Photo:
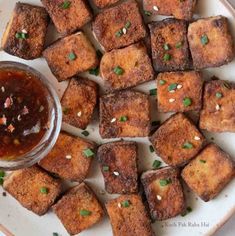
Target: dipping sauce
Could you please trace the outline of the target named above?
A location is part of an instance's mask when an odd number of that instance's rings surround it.
[[[49,116],[48,112],[49,108],[47,97],[48,92],[40,80],[30,73],[17,69],[5,68],[0,70],[0,159],[9,160],[16,159],[20,156],[30,151],[39,144],[48,128],[48,122]]]

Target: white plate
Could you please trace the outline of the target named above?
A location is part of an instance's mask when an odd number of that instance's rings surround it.
[[[156,234],[163,236],[186,236],[210,235],[226,221],[232,214],[235,210],[235,181],[233,180],[216,199],[206,203],[197,198],[193,193],[187,193],[187,205],[192,207],[193,211],[185,217],[179,216],[169,220],[153,224]],[[40,217],[23,208],[11,196],[1,197],[2,189],[0,189],[0,223],[7,227],[15,236],[33,236],[52,235],[52,231],[64,236],[68,235],[62,225],[54,214],[50,212],[44,216]],[[25,61],[7,54],[1,51],[0,54],[0,60],[8,60],[22,62],[31,66],[43,73],[53,84],[57,90],[59,95],[61,96],[68,82],[58,83],[55,78],[51,73],[44,59],[39,59],[32,61]],[[233,17],[218,0],[200,0],[196,12],[198,16],[203,17],[221,14],[229,18],[232,28],[235,29],[235,21]],[[152,164],[153,158],[157,157],[149,152],[149,142],[147,138],[139,138],[134,140],[137,140],[139,147],[140,171],[150,169]],[[87,181],[93,188],[103,203],[113,195],[102,195],[98,192],[104,188],[103,183],[103,179],[96,161],[94,161],[92,170]],[[215,139],[215,142],[230,154],[235,157],[235,134],[205,134],[209,139],[212,135]],[[220,68],[206,70],[204,74],[206,79],[213,75],[215,75],[222,79],[231,80],[235,80],[235,62]],[[1,36],[9,19],[14,6],[17,0],[0,0],[0,36]],[[112,236],[111,228],[107,216],[101,223],[100,223],[80,234],[82,236]],[[100,143],[103,142],[100,138],[98,131],[98,122],[94,120],[87,130],[92,134],[88,138]],[[156,111],[156,105],[154,99],[152,99],[152,109],[155,110],[152,118],[163,121],[166,116],[159,115]],[[137,87],[138,90],[148,92],[150,88],[154,88],[154,81],[153,81]],[[85,73],[81,75],[96,81],[102,86],[102,79]],[[74,134],[81,136],[81,130],[69,127],[63,127],[69,130]],[[24,2],[41,5],[40,0],[29,0]],[[91,38],[94,43],[89,25],[84,30]],[[54,38],[54,35],[49,35],[48,43]],[[50,26],[50,32],[55,32],[53,26]],[[161,17],[156,18],[161,20]]]

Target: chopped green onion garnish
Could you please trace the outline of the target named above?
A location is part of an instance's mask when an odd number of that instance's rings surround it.
[[[123,31],[121,29],[115,33],[116,38],[117,37],[121,37],[123,35]]]
[[[103,168],[102,168],[104,172],[110,171],[109,170],[109,166],[103,166]]]
[[[157,95],[157,89],[151,89],[150,91],[149,89],[150,95],[150,96],[154,96]]]
[[[181,41],[177,43],[176,43],[175,47],[177,48],[181,48],[183,46],[183,42]]]
[[[45,187],[41,187],[40,190],[40,192],[44,194],[48,194],[48,188]]]
[[[223,95],[221,94],[223,93],[217,92],[216,95],[217,98],[222,98]]]
[[[157,169],[161,166],[162,162],[158,160],[154,160],[153,165],[152,163],[152,168],[155,169]]]
[[[185,142],[182,147],[184,149],[192,149],[193,148],[193,144],[189,142]]]
[[[128,20],[126,24],[125,25],[126,30],[127,29],[130,28],[131,24],[130,20],[129,22]]]
[[[169,54],[165,54],[163,58],[165,62],[166,61],[172,60],[171,59],[171,55]]]
[[[166,51],[170,50],[170,48],[169,44],[165,43],[163,47],[165,51],[166,49]]]
[[[178,84],[176,83],[172,83],[174,84],[170,84],[168,87],[168,91],[171,91],[176,89]]]
[[[124,71],[121,67],[117,66],[113,69],[113,70],[115,74],[120,75],[121,75],[125,72]]]
[[[77,58],[75,53],[74,52],[70,52],[68,56],[69,60],[72,61],[76,59]]]
[[[89,132],[85,130],[81,133],[81,134],[87,137],[88,135],[89,137]]]
[[[120,122],[126,122],[128,119],[128,117],[126,116],[121,116],[119,119]]]
[[[201,41],[202,45],[205,45],[209,43],[209,41],[208,36],[204,34],[204,35],[201,36]]]
[[[151,16],[153,14],[149,11],[144,11],[144,14],[148,16]]]
[[[185,107],[187,107],[191,105],[192,104],[192,100],[189,98],[187,97],[183,99],[183,103]]]
[[[86,157],[90,157],[94,156],[94,152],[90,149],[89,148],[84,150],[83,149],[83,153]]]
[[[5,176],[5,172],[4,171],[0,171],[0,178],[6,177]]]
[[[159,84],[162,85],[163,85],[167,82],[164,80],[159,80]]]
[[[98,66],[95,68],[93,68],[89,70],[89,74],[91,74],[97,76],[99,75],[99,67]]]
[[[126,208],[130,206],[130,203],[127,199],[125,202],[124,200],[121,204],[122,207]]]
[[[154,151],[154,149],[152,145],[151,146],[150,144],[149,149],[152,154]]]
[[[91,215],[91,211],[83,209],[81,210],[80,211],[80,215],[83,216],[87,216]]]
[[[171,183],[172,182],[171,179],[161,179],[159,182],[160,186],[165,186]]]
[[[68,9],[70,7],[71,3],[70,1],[65,1],[58,6],[63,9]]]
[[[15,37],[18,39],[27,39],[28,38],[28,34],[26,33],[21,33],[23,32],[19,33],[16,33]]]
[[[204,160],[200,160],[201,163],[206,163],[206,161]]]
[[[53,232],[53,236],[59,236],[59,234],[55,232]]]
[[[0,185],[3,185],[4,179],[2,178],[0,178]]]

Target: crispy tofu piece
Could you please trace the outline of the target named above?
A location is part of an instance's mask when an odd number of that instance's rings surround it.
[[[187,184],[196,194],[200,196],[200,198],[206,202],[216,197],[229,182],[229,181],[233,179],[235,174],[235,167],[234,163],[228,154],[227,154],[217,146],[214,144],[209,144],[203,151],[184,168],[182,172],[182,176],[184,180]]]
[[[200,72],[192,71],[186,72],[170,72],[160,73],[157,78],[157,86],[158,90],[157,94],[158,110],[161,112],[183,112],[195,110],[197,111],[201,109],[202,103],[202,92],[203,84],[202,75]]]
[[[137,43],[121,49],[117,49],[110,52],[105,53],[101,60],[100,68],[101,76],[104,80],[109,90],[113,91],[132,87],[145,82],[152,80],[154,76],[154,72],[152,67],[151,60],[148,56],[146,46],[142,43]],[[121,74],[116,72],[115,70],[118,66],[122,70]]]
[[[83,183],[77,186],[76,186],[71,189],[53,206],[53,210],[60,220],[70,235],[74,235],[79,233],[84,230],[89,228],[101,220],[104,215],[104,211],[102,207],[94,193],[85,183]]]
[[[57,175],[63,179],[66,179],[79,182],[85,179],[88,173],[92,160],[94,156],[88,157],[84,156],[84,151],[89,149],[95,152],[95,144],[91,142],[78,137],[72,136],[62,131],[59,136],[55,145],[49,154],[39,162],[39,165],[46,170]]]
[[[187,25],[186,21],[169,18],[171,19],[166,19],[162,21],[156,22],[149,24],[150,32],[151,36],[152,54],[153,63],[155,70],[160,72],[171,71],[178,71],[185,70],[190,68],[190,62],[191,64],[189,48],[187,38]]]
[[[164,162],[171,166],[181,166],[185,164],[191,160],[202,148],[206,139],[203,136],[196,127],[191,120],[190,120],[182,113],[177,113],[172,116],[163,123],[157,130],[150,139],[154,148],[156,153],[164,160]]]
[[[61,183],[59,180],[55,179],[49,175],[43,170],[37,166],[34,166],[29,168],[18,170],[13,172],[8,176],[4,182],[4,189],[12,195],[22,206],[35,213],[41,216],[45,214],[53,204],[56,199],[61,192]]]
[[[151,215],[153,220],[165,220],[176,216],[182,213],[185,209],[185,200],[182,186],[179,177],[180,173],[178,169],[176,169],[169,167],[165,167],[158,170],[152,170],[144,172],[141,177],[141,182],[142,182],[149,206]]]
[[[131,90],[126,90],[111,94],[105,95],[100,98],[100,121],[99,128],[100,134],[102,138],[132,137],[145,137],[149,135],[150,130],[151,126],[150,117],[150,105],[149,96],[143,93]]]
[[[45,9],[41,7],[23,3],[18,2],[16,4],[10,20],[3,35],[2,40],[2,47],[4,51],[12,55],[28,60],[34,59],[40,57],[44,48],[45,39],[47,28],[49,21],[49,17]]]
[[[111,200],[106,204],[106,208],[110,219],[114,236],[135,236],[139,235],[144,236],[153,236],[155,235],[151,227],[151,222],[148,216],[147,212],[140,196],[133,194],[131,195],[123,195],[115,199]]]
[[[158,15],[173,16],[178,19],[190,20],[192,19],[195,7],[197,1],[195,0],[182,0],[184,1],[176,0],[143,0],[143,6],[144,10],[147,15]]]
[[[42,3],[48,12],[58,32],[64,35],[73,33],[79,29],[87,23],[92,20],[92,13],[87,1],[83,0],[74,0],[70,1],[58,0],[50,1],[52,0],[41,0]]]
[[[98,95],[98,85],[94,82],[90,80],[83,78],[72,78],[69,83],[68,87],[65,91],[61,100],[61,104],[63,108],[63,121],[69,124],[78,128],[85,129],[91,120],[94,109],[97,103]]]
[[[193,60],[194,67],[197,69],[201,69],[211,67],[216,67],[221,66],[228,63],[232,61],[234,57],[234,53],[233,40],[230,32],[227,18],[223,16],[215,16],[217,17],[212,17],[198,20],[190,24],[188,30],[188,39]]]
[[[135,142],[123,141],[116,141],[118,142],[107,143],[100,146],[97,153],[105,183],[105,188],[107,192],[112,194],[115,193],[123,194],[138,193],[138,189],[137,158],[137,145]]]
[[[138,41],[142,39],[146,36],[146,31],[143,20],[138,7],[137,3],[133,0],[129,0],[123,3],[122,3],[117,6],[107,9],[97,15],[92,25],[94,34],[97,39],[103,48],[107,51],[127,46]]]
[[[210,81],[205,84],[203,99],[203,108],[200,114],[200,128],[213,132],[235,132],[235,109],[234,111],[235,103],[235,85],[226,81],[220,80],[213,80],[215,81]]]
[[[68,36],[59,40],[50,46],[45,50],[44,49],[43,55],[47,62],[52,72],[59,81],[65,80],[79,73],[84,72],[97,66],[99,62],[95,49],[87,37],[82,32],[78,32],[78,33]]]
[[[120,0],[93,0],[93,2],[95,5],[96,6],[101,9],[101,8],[105,8],[110,6],[118,2]]]

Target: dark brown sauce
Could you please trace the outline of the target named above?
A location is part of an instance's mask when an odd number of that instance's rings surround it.
[[[40,142],[48,127],[48,110],[47,91],[39,80],[33,75],[29,73],[15,69],[0,69],[0,159],[14,159],[32,150]]]

